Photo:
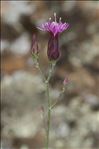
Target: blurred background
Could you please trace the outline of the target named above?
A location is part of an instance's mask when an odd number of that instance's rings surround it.
[[[99,1],[60,1],[30,1],[1,1],[1,72],[1,87],[2,103],[1,110],[2,116],[1,118],[2,122],[1,126],[2,140],[1,149],[40,149],[44,147],[46,137],[45,130],[45,124],[42,118],[42,106],[46,106],[47,102],[45,96],[45,88],[39,72],[35,67],[31,55],[31,50],[32,36],[34,33],[38,35],[39,46],[40,50],[40,61],[41,67],[44,73],[48,73],[48,60],[46,55],[47,43],[49,38],[48,33],[37,30],[36,26],[48,20],[49,16],[53,18],[53,13],[56,12],[58,17],[62,17],[62,21],[70,23],[70,28],[60,35],[60,43],[61,57],[57,63],[53,77],[50,82],[51,99],[53,103],[58,97],[65,76],[67,76],[71,83],[67,87],[67,89],[63,97],[55,107],[52,112],[51,119],[50,142],[50,149],[99,149]]]

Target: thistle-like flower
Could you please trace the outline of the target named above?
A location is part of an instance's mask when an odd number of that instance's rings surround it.
[[[67,23],[63,23],[61,22],[61,18],[59,18],[59,22],[57,22],[56,17],[56,13],[54,13],[54,16],[55,20],[53,21],[52,22],[50,17],[49,20],[49,21],[43,24],[39,27],[37,28],[43,31],[46,31],[50,33],[50,36],[48,44],[48,49],[47,53],[49,60],[53,60],[51,61],[56,60],[58,59],[60,55],[59,44],[58,37],[59,39],[59,33],[61,33],[69,27],[69,24]]]
[[[56,13],[54,13],[54,15],[55,21],[51,21],[51,18],[49,18],[49,21],[43,24],[39,27],[37,28],[43,31],[47,31],[53,34],[54,36],[54,38],[57,34],[61,33],[69,27],[69,24],[67,23],[63,23],[61,22],[61,18],[59,18],[59,22],[57,22],[56,17]]]

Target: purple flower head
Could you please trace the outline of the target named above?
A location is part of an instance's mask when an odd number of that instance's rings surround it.
[[[69,24],[67,23],[63,23],[61,22],[61,18],[59,18],[59,22],[56,21],[56,13],[54,13],[54,15],[55,21],[51,21],[51,18],[49,18],[49,21],[43,24],[39,27],[37,28],[43,31],[47,31],[53,34],[54,36],[54,37],[59,33],[61,33],[69,27]]]
[[[39,51],[38,43],[36,35],[34,34],[32,38],[32,44],[31,48],[32,54],[34,54],[38,55]]]
[[[54,16],[55,20],[53,21],[52,22],[50,17],[49,20],[49,21],[43,24],[39,27],[37,28],[43,31],[46,31],[50,33],[50,37],[48,43],[48,47],[47,54],[50,61],[56,60],[60,57],[59,42],[59,38],[58,40],[59,36],[59,33],[61,33],[69,27],[69,24],[67,23],[63,23],[61,22],[61,18],[60,18],[58,23],[56,20],[56,13],[54,13]]]

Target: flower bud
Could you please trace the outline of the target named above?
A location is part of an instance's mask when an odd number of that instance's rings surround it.
[[[68,84],[69,82],[69,80],[66,76],[63,82],[63,84],[64,86]]]
[[[49,42],[48,43],[48,47],[47,54],[50,61],[56,60],[60,57],[59,44],[58,37],[58,33],[55,37],[53,34],[50,34]]]

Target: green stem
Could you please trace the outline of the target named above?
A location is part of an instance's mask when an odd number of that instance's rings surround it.
[[[47,78],[46,82],[49,82],[50,79],[54,70],[55,64],[56,66],[56,61],[54,62],[50,62],[50,66],[48,78]]]
[[[56,62],[52,62],[50,63],[51,65],[51,69],[50,67],[48,78],[46,80],[46,88],[48,103],[48,114],[47,127],[47,135],[46,148],[47,149],[49,148],[49,138],[50,126],[51,112],[51,105],[49,93],[49,82],[53,72]]]
[[[49,136],[50,128],[50,124],[51,114],[50,103],[49,90],[49,82],[46,83],[46,88],[48,101],[48,119],[47,124],[48,122],[47,131],[47,136],[46,149],[48,149],[49,145]]]

